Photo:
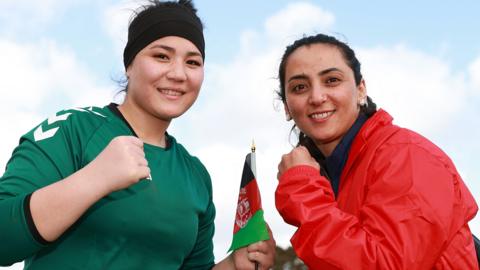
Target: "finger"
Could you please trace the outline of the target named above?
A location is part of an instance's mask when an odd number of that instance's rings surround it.
[[[128,137],[123,143],[124,149],[129,153],[137,153],[141,155],[141,156],[145,156],[144,145],[142,141],[137,138],[133,137]]]
[[[130,164],[135,165],[147,165],[148,163],[144,153],[139,151],[128,151],[124,153],[124,158],[130,162]]]
[[[300,151],[307,152],[308,152],[308,150],[305,146],[301,145],[299,146],[297,146],[296,149]]]
[[[273,253],[267,253],[267,254],[259,252],[252,252],[254,253],[249,253],[249,259],[253,260],[254,262],[258,263],[259,266],[258,269],[266,269],[264,270],[271,269],[274,265],[275,258],[275,254]]]
[[[247,251],[250,252],[258,251],[264,253],[267,251],[267,245],[265,241],[258,241],[260,242],[256,242],[247,246]]]
[[[149,167],[147,166],[143,166],[145,167],[141,167],[140,170],[138,179],[140,180],[141,179],[145,179],[152,180],[151,175],[151,171]]]
[[[137,158],[145,159],[146,158],[145,151],[144,153],[143,149],[138,149],[138,148],[136,149],[132,149],[131,152],[132,150],[131,154],[135,156]]]
[[[114,138],[113,137],[112,141],[116,141],[119,142],[123,144],[131,144],[139,146],[144,144],[143,143],[139,138],[138,138],[134,136],[118,136]]]
[[[130,142],[135,145],[143,148],[144,142],[140,139],[138,137],[132,136],[126,136],[126,139]]]
[[[248,255],[248,259],[254,263],[252,264],[258,263],[258,269],[264,269],[263,265],[264,266],[266,262],[266,258],[265,254],[262,253],[257,251],[253,251],[255,252],[249,252]]]
[[[142,143],[141,145],[134,143],[130,143],[128,147],[128,150],[136,153],[140,153],[142,156],[146,156],[145,155],[144,145]]]
[[[135,144],[130,144],[126,146],[126,150],[131,153],[137,153],[142,156],[146,155],[145,154],[145,152],[142,146],[134,145]]]
[[[137,160],[139,166],[149,167],[148,166],[148,161],[144,158],[139,158],[138,161]]]

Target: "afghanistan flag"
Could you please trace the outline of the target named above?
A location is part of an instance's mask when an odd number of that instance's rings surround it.
[[[256,153],[251,153],[246,156],[241,182],[237,205],[237,209],[236,214],[233,235],[233,239],[229,251],[235,250],[253,243],[264,240],[268,240],[269,236],[266,225],[264,220],[260,194],[254,174],[252,171],[252,165],[255,166],[252,162],[252,156]]]

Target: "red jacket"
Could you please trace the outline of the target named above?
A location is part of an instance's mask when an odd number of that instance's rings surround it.
[[[329,181],[311,166],[296,166],[283,173],[276,191],[276,207],[286,222],[299,228],[290,241],[299,257],[312,269],[409,269],[478,269],[477,260],[470,230],[467,223],[475,216],[478,208],[471,194],[465,185],[452,162],[445,153],[425,138],[409,130],[392,125],[392,116],[381,110],[368,119],[353,141],[347,161],[341,176],[338,197],[336,201]]]

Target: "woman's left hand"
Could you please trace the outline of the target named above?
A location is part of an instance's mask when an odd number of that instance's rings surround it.
[[[276,244],[270,229],[267,224],[268,231],[270,236],[269,240],[262,241],[251,244],[246,247],[241,248],[234,251],[233,256],[234,263],[235,269],[240,270],[255,270],[255,262],[258,262],[258,270],[266,270],[272,268],[274,264],[275,256],[275,252]]]

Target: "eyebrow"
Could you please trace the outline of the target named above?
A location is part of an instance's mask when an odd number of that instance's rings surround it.
[[[342,72],[343,71],[337,68],[333,67],[334,68],[330,68],[319,72],[318,75],[322,76],[323,75],[327,74],[331,72],[338,71],[338,72]]]
[[[176,51],[175,48],[165,45],[157,44],[149,48],[151,49],[160,48],[172,53],[174,53]],[[202,56],[199,52],[193,51],[189,51],[188,53],[187,51],[187,56]]]
[[[322,76],[331,72],[338,71],[338,72],[342,72],[343,71],[337,68],[333,67],[334,68],[329,68],[321,71],[317,74],[320,76]],[[306,73],[301,73],[303,74],[295,75],[289,78],[288,82],[293,81],[291,80],[296,80],[307,79],[307,75],[304,74]]]

